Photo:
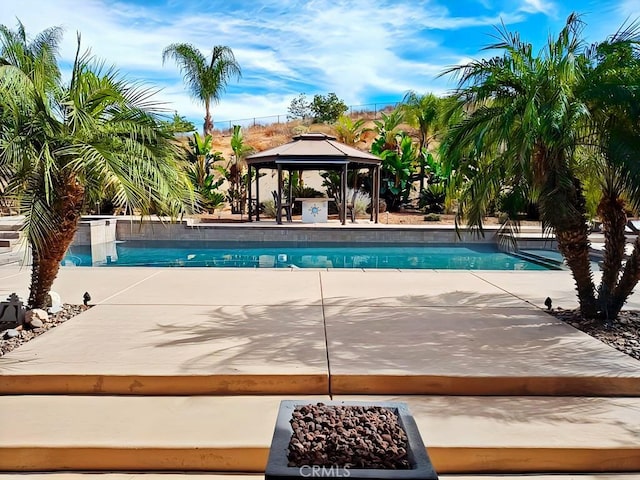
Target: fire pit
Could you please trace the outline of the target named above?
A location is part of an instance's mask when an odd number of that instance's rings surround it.
[[[410,414],[407,405],[403,403],[338,402],[310,403],[302,401],[283,401],[280,406],[265,475],[265,480],[289,480],[295,478],[405,479],[412,480],[438,478],[429,458],[414,420]]]

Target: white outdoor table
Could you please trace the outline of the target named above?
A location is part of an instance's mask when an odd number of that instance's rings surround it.
[[[302,205],[302,223],[326,223],[328,214],[328,202],[334,199],[325,197],[323,198],[295,198],[296,201],[301,201]]]

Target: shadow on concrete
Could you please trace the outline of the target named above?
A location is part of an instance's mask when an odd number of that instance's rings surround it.
[[[168,340],[158,342],[153,346],[160,348],[187,345],[211,345],[203,353],[187,359],[181,358],[176,360],[182,363],[181,368],[185,371],[214,367],[224,362],[229,366],[269,366],[288,365],[301,370],[307,367],[320,367],[326,371],[327,366],[325,338],[321,306],[282,305],[280,306],[216,307],[208,310],[195,325],[192,318],[189,325],[158,323],[149,333],[166,335]]]

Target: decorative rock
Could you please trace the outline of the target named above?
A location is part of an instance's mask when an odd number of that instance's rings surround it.
[[[47,312],[41,309],[33,309],[31,310],[27,310],[25,313],[24,323],[28,325],[32,323],[33,319],[38,319],[44,322],[48,320],[48,316]]]
[[[41,328],[44,326],[44,322],[38,318],[34,317],[35,318],[32,318],[30,323],[29,325],[31,329],[34,329]]]
[[[7,329],[4,334],[3,338],[5,339],[9,339],[18,337],[20,334],[18,330],[14,329]]]
[[[54,314],[60,312],[62,309],[62,303],[60,295],[54,291],[50,291],[48,297],[48,302],[49,310],[48,308],[49,313]]]

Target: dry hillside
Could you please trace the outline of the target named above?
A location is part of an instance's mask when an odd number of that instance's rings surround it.
[[[242,132],[244,137],[245,144],[250,146],[257,152],[278,146],[291,141],[294,136],[302,133],[319,132],[337,136],[335,129],[329,124],[305,124],[299,120],[284,123],[277,123],[266,125],[259,125],[243,128]],[[213,150],[221,152],[226,159],[230,158],[232,152],[230,146],[231,134],[229,130],[216,130],[213,135]],[[363,117],[358,117],[354,115],[353,119],[367,118],[364,128],[368,130],[363,133],[362,139],[355,147],[364,151],[369,151],[376,134],[373,130],[375,126],[373,120],[373,111],[369,115],[365,113]],[[404,124],[400,127],[411,135],[417,137],[417,131],[408,125]]]

